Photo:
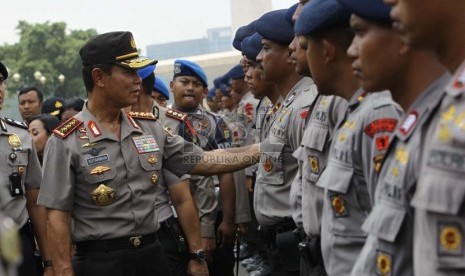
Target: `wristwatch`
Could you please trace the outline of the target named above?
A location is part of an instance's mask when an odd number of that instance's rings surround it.
[[[44,268],[48,267],[52,267],[53,265],[52,260],[43,260],[42,263]]]
[[[204,262],[206,259],[206,254],[204,250],[198,250],[195,252],[189,252],[188,254],[189,260],[194,260],[200,262]]]

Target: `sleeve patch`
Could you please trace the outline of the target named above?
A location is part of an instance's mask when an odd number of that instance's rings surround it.
[[[395,130],[398,120],[390,118],[381,118],[383,119],[378,119],[372,122],[365,127],[364,131],[368,136],[373,137],[376,133],[385,132],[392,132]]]
[[[377,151],[382,151],[387,150],[387,149],[389,146],[389,135],[384,135],[377,137],[375,141],[376,143],[376,148],[379,150]]]

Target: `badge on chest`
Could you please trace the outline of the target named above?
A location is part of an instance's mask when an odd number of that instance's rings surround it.
[[[155,139],[152,135],[146,135],[144,136],[132,137],[132,139],[138,153],[139,154],[154,152],[155,152],[159,151],[159,147]]]

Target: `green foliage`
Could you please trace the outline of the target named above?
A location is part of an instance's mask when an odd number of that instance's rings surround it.
[[[25,21],[20,21],[16,28],[20,36],[19,42],[12,45],[6,44],[0,47],[0,58],[9,69],[10,75],[7,86],[8,93],[14,93],[22,87],[30,85],[34,85],[40,87],[44,92],[47,97],[56,94],[60,96],[66,95],[66,97],[76,96],[85,97],[86,93],[83,84],[81,74],[81,64],[79,54],[79,50],[86,41],[97,34],[96,30],[92,29],[84,30],[67,30],[64,22],[31,24]],[[44,85],[34,78],[34,72],[40,71],[46,80]],[[58,77],[61,73],[66,77],[63,85],[59,82]],[[11,77],[16,73],[19,73],[21,77],[18,83]]]

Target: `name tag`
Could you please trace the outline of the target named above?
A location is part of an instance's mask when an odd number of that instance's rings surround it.
[[[110,161],[108,154],[104,154],[106,155],[101,155],[85,159],[88,166],[92,166],[98,164],[108,162]]]

